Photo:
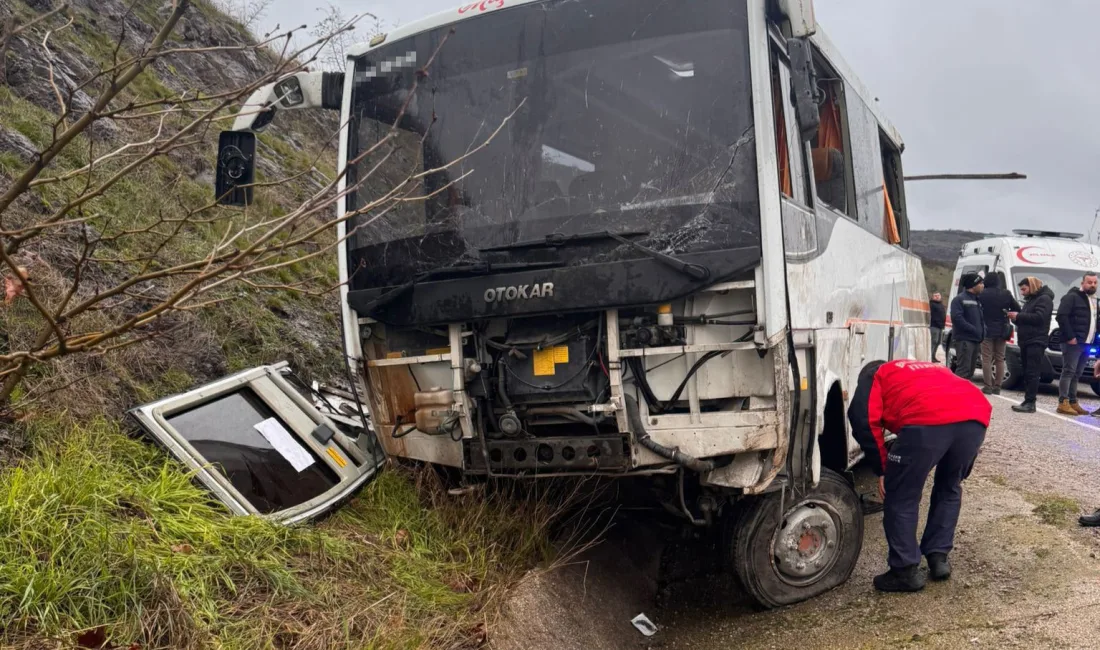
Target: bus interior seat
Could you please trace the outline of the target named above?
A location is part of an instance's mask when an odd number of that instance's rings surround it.
[[[834,207],[844,210],[846,202],[846,190],[843,170],[845,162],[843,153],[835,148],[817,147],[812,150],[812,158],[815,182],[819,198]]]

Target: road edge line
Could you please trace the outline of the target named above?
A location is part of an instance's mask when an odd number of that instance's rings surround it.
[[[1075,424],[1084,428],[1100,432],[1100,426],[1098,426],[1081,422],[1077,419],[1066,416],[1037,407],[1036,412],[1045,414],[1056,419]],[[999,395],[991,395],[1001,400],[1013,404],[1018,404],[1018,401]]]

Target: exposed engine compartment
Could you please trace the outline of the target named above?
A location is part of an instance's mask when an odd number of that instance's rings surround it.
[[[629,458],[629,448],[612,415],[594,408],[610,397],[610,374],[607,367],[606,332],[598,313],[515,319],[485,323],[474,328],[473,345],[483,364],[483,370],[467,389],[470,396],[475,401],[478,417],[476,425],[483,435],[469,445],[469,466],[496,469],[506,465],[514,469],[530,468],[559,469],[622,469]]]
[[[397,441],[391,453],[402,457],[438,459],[474,474],[511,475],[569,473],[616,473],[681,466],[704,473],[728,464],[736,450],[750,451],[773,444],[761,433],[775,424],[774,357],[762,353],[754,340],[756,321],[752,281],[737,281],[670,304],[644,305],[616,310],[496,318],[443,326],[405,327],[374,322],[361,326],[368,358],[368,376],[378,388],[375,406],[385,412],[378,420],[396,422],[390,439]]]

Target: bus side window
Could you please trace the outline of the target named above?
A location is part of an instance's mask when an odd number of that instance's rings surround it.
[[[799,132],[790,93],[791,85],[789,64],[785,56],[773,47],[771,59],[771,70],[773,109],[775,120],[777,155],[780,191],[785,196],[807,207],[811,206],[811,194],[808,183],[809,173],[806,160],[804,143]]]
[[[837,74],[820,55],[815,55],[814,62],[818,75],[818,86],[824,98],[819,107],[821,121],[816,141],[812,143],[812,159],[817,196],[822,201],[851,218],[856,219],[850,142],[845,112],[843,83]]]
[[[907,250],[910,246],[909,225],[906,209],[900,151],[880,129],[880,145],[882,156],[885,225],[884,223],[884,237],[889,243],[899,245]]]

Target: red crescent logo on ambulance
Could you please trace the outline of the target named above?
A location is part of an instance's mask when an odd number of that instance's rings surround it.
[[[505,0],[483,0],[480,2],[475,2],[459,8],[457,12],[461,15],[471,11],[477,11],[481,13],[497,9],[503,8],[505,4]]]
[[[1016,253],[1019,260],[1029,264],[1044,264],[1054,258],[1054,254],[1050,252],[1034,246],[1026,246],[1018,249]]]

